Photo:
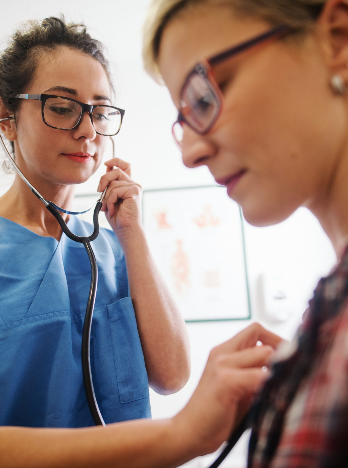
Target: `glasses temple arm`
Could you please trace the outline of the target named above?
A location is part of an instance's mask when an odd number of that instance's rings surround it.
[[[209,65],[213,66],[224,60],[230,56],[235,55],[251,47],[256,44],[265,40],[272,36],[282,32],[290,28],[286,25],[281,25],[259,36],[241,44],[234,47],[217,55],[213,56],[212,58],[208,59]]]

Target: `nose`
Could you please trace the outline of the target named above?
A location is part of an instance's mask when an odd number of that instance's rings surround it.
[[[92,122],[91,116],[88,112],[84,112],[84,113],[77,128],[74,129],[74,136],[77,140],[78,139],[82,137],[87,139],[88,140],[94,140],[97,134]]]
[[[215,150],[213,144],[203,135],[199,134],[194,131],[183,122],[183,134],[181,146],[182,154],[182,159],[185,166],[189,168],[195,168],[203,165],[207,165],[209,160],[213,155]]]

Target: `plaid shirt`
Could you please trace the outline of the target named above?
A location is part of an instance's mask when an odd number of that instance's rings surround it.
[[[273,366],[272,376],[266,383],[259,395],[254,407],[254,417],[249,449],[248,468],[348,468],[348,247],[340,263],[330,275],[320,281],[309,304],[309,312],[295,339],[295,345],[291,351],[277,359]]]

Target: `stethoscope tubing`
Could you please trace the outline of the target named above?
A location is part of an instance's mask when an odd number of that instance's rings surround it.
[[[88,240],[83,243],[88,254],[91,265],[91,285],[86,310],[83,330],[81,354],[82,354],[82,364],[84,384],[88,403],[95,424],[105,426],[105,423],[101,414],[94,391],[90,360],[90,338],[94,307],[98,281],[98,271],[97,264],[93,250]]]
[[[234,447],[240,438],[243,434],[250,426],[250,421],[251,409],[244,417],[235,430],[231,434],[229,438],[225,447],[218,457],[208,468],[217,468],[223,461]]]
[[[88,254],[91,266],[91,278],[90,289],[86,309],[83,329],[81,353],[83,376],[84,383],[88,404],[95,424],[105,426],[105,424],[98,405],[94,390],[90,360],[90,344],[91,330],[98,280],[98,271],[97,262],[90,242],[96,239],[99,233],[99,229],[98,216],[103,202],[99,200],[96,205],[94,210],[93,219],[94,231],[89,237],[78,236],[72,233],[59,212],[53,203],[49,203],[46,207],[56,219],[60,225],[64,233],[73,241],[83,244]]]
[[[83,244],[87,252],[91,266],[91,278],[90,289],[87,303],[82,336],[81,356],[82,362],[83,377],[88,404],[95,424],[105,426],[95,395],[91,370],[90,359],[90,341],[92,320],[97,289],[98,273],[98,269],[96,259],[90,242],[96,239],[99,233],[99,226],[98,217],[107,188],[104,190],[96,204],[93,215],[93,223],[94,229],[91,235],[87,237],[82,236],[78,236],[71,232],[59,211],[73,215],[85,213],[88,210],[81,212],[73,212],[65,210],[59,207],[52,202],[46,200],[41,194],[27,179],[19,168],[9,152],[0,133],[0,143],[4,150],[7,157],[15,171],[28,186],[35,196],[43,202],[48,210],[56,219],[67,237],[76,242]]]

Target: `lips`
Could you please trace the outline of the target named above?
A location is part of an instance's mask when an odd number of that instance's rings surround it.
[[[240,180],[246,172],[246,168],[230,176],[224,177],[226,178],[215,179],[218,184],[226,186],[228,195],[231,196],[232,193],[235,187]]]
[[[88,153],[77,152],[75,153],[63,153],[63,156],[67,157],[69,159],[79,163],[88,163],[93,157],[92,155]]]
[[[215,179],[218,184],[221,185],[228,186],[232,183],[240,178],[246,171],[246,169],[244,169],[230,176],[224,178],[216,179]]]

